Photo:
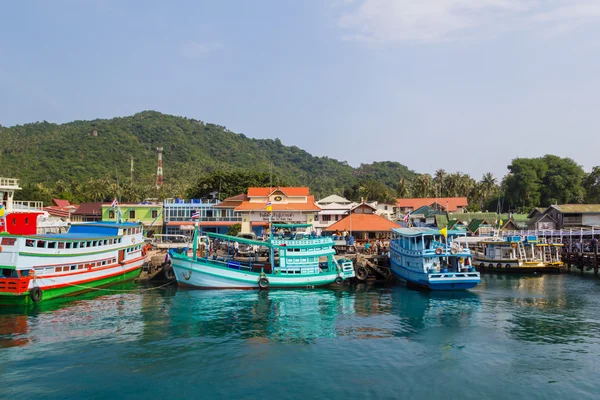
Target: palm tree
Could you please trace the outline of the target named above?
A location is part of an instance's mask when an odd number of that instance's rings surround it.
[[[447,176],[447,172],[443,169],[439,169],[435,171],[433,180],[434,184],[437,189],[437,193],[439,197],[446,197],[447,193],[445,185],[445,180]]]
[[[417,177],[413,183],[412,188],[412,192],[415,197],[431,197],[433,190],[433,180],[430,174],[422,174]]]
[[[408,181],[404,178],[400,178],[397,189],[397,196],[401,198],[405,198],[410,196],[410,185]]]

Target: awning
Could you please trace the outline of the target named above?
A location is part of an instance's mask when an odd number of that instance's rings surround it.
[[[318,212],[318,215],[343,215],[347,213],[348,213],[349,210],[323,210]]]

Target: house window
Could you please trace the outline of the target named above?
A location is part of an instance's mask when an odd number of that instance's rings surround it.
[[[130,210],[129,213],[129,218],[131,219],[135,219],[135,210]]]
[[[154,219],[158,217],[158,210],[152,210],[152,214],[151,214]]]
[[[331,215],[323,215],[322,218],[323,222],[327,222],[331,221]]]
[[[113,210],[109,210],[109,219],[114,219],[115,217],[115,211]]]

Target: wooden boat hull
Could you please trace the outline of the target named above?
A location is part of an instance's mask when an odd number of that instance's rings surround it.
[[[262,274],[259,272],[243,271],[211,264],[201,260],[197,260],[173,258],[172,265],[177,281],[180,286],[208,289],[240,289],[309,288],[328,285],[335,283],[341,277],[343,282],[344,277],[335,272],[326,272],[318,274],[310,274],[293,276],[289,276],[277,274]],[[260,287],[259,282],[260,278],[265,278],[269,281],[266,287]]]

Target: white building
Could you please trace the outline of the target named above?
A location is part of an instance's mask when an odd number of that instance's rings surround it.
[[[322,209],[317,214],[314,224],[315,229],[323,230],[345,217],[356,204],[338,195],[331,195],[315,203]]]

